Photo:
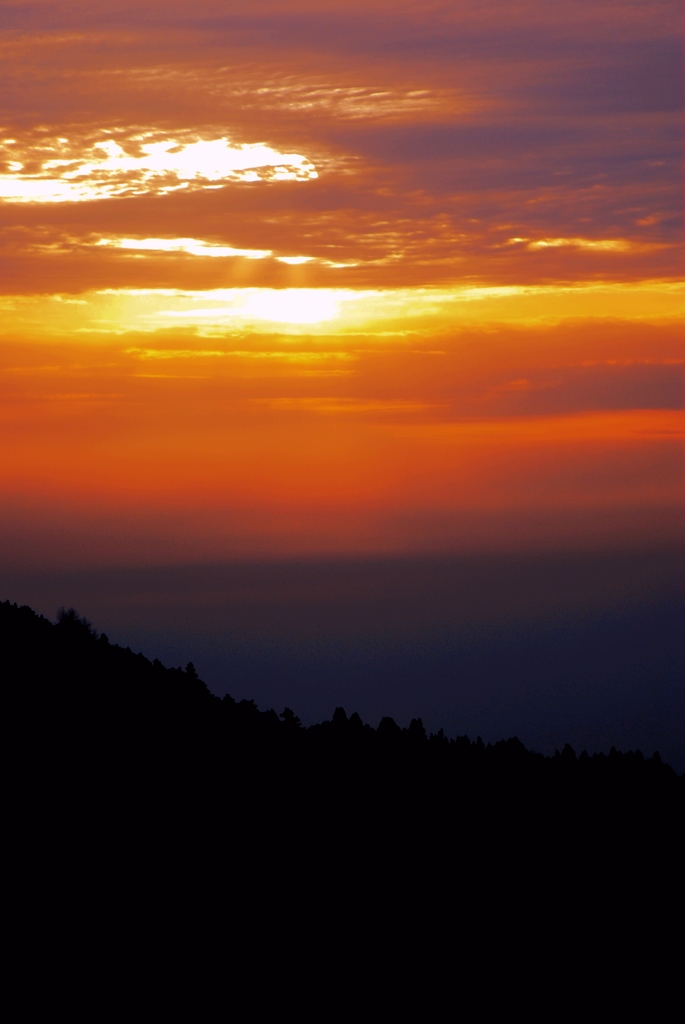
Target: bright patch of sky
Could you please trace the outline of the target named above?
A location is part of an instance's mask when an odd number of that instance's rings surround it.
[[[225,137],[210,139],[159,138],[159,133],[128,134],[117,141],[113,136],[79,144],[63,137],[34,139],[27,145],[21,145],[18,139],[6,139],[0,142],[0,160],[6,169],[0,176],[0,198],[10,202],[37,203],[79,202],[143,194],[164,194],[178,190],[218,188],[229,182],[284,181],[305,181],[318,177],[315,166],[301,154],[280,152],[263,143],[234,145]]]
[[[109,304],[107,315],[120,328],[154,330],[175,325],[206,331],[258,328],[268,330],[267,324],[300,326],[315,329],[318,323],[327,332],[334,321],[336,331],[403,334],[450,325],[507,322],[541,325],[579,317],[619,316],[662,321],[683,315],[683,288],[669,281],[624,285],[607,282],[587,282],[575,285],[495,286],[470,286],[459,288],[356,289],[338,288],[235,288],[186,291],[171,289],[108,289],[91,295],[96,304]]]
[[[626,239],[589,239],[581,237],[562,237],[533,240],[526,238],[516,237],[508,240],[507,245],[525,244],[526,248],[530,250],[535,250],[563,248],[572,248],[584,250],[624,252],[633,249],[646,247],[632,243]]]
[[[178,329],[207,337],[258,334],[348,336],[352,352],[364,337],[384,345],[406,344],[407,339],[500,323],[539,329],[567,321],[613,318],[662,324],[681,322],[685,298],[683,286],[673,281],[656,281],[626,283],[594,281],[567,285],[502,286],[470,286],[459,288],[354,289],[350,288],[234,288],[195,290],[168,288],[112,288],[85,292],[79,297],[56,294],[48,296],[17,295],[4,297],[0,303],[6,330],[44,331],[48,324],[50,335],[146,333]]]
[[[171,239],[151,238],[135,239],[131,238],[103,239],[98,241],[97,246],[110,246],[123,249],[172,252],[182,252],[196,256],[221,257],[244,257],[250,259],[262,259],[272,255],[272,250],[242,249],[209,243],[205,241],[191,238],[177,238]],[[283,261],[288,262],[294,260],[301,263],[301,258],[290,258],[284,257]]]
[[[338,316],[341,302],[354,300],[362,294],[341,290],[293,288],[289,289],[261,289],[227,290],[226,296],[229,300],[229,305],[208,308],[159,311],[158,315],[178,318],[188,321],[206,320],[220,321],[224,318],[294,324],[314,324],[332,320]]]

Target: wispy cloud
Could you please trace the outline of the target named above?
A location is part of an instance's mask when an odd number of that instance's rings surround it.
[[[85,202],[125,196],[162,195],[181,190],[216,188],[229,181],[241,182],[307,180],[317,177],[316,169],[304,156],[294,153],[281,153],[261,143],[233,144],[225,137],[211,139],[195,138],[188,132],[169,138],[156,131],[109,132],[97,141],[74,140],[61,136],[42,139],[38,145],[24,144],[14,137],[0,142],[0,160],[4,159],[7,170],[0,174],[0,198],[8,202],[33,203]]]

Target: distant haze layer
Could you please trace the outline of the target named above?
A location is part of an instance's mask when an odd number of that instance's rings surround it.
[[[208,566],[0,575],[0,596],[28,603],[53,619],[59,605],[74,605],[112,640],[176,666],[192,660],[214,692],[255,700],[262,708],[290,706],[308,723],[329,717],[336,705],[355,710],[374,725],[386,714],[403,724],[420,715],[428,728],[493,741],[516,734],[527,744],[548,754],[569,741],[578,751],[639,748],[650,755],[655,748],[680,772],[685,771],[685,653],[682,594],[683,552],[669,550],[607,554],[260,562]]]

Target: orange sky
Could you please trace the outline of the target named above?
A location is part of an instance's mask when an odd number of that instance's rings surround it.
[[[7,87],[0,105],[0,425],[0,560],[4,564],[132,564],[301,553],[499,550],[670,543],[677,536],[681,483],[683,324],[678,8],[669,2],[479,3],[334,2],[148,3],[14,3],[2,8],[0,47]]]

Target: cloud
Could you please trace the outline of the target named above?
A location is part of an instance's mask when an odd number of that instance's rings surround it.
[[[164,252],[181,252],[196,256],[220,258],[233,257],[244,257],[250,259],[262,259],[272,255],[271,250],[246,249],[237,249],[233,247],[214,244],[199,239],[187,238],[141,238],[137,239],[125,238],[104,239],[99,239],[96,245],[141,251]],[[308,259],[300,257],[283,257],[283,261],[302,261]]]
[[[105,137],[96,141],[74,140],[60,136],[43,138],[38,145],[24,144],[14,138],[0,142],[0,159],[5,158],[7,172],[0,175],[0,198],[10,202],[31,203],[91,202],[120,196],[161,195],[184,189],[210,189],[219,187],[228,181],[256,182],[261,181],[310,180],[318,176],[314,166],[300,154],[279,152],[268,146],[259,143],[232,145],[227,138],[203,139],[189,138],[187,132],[172,138],[159,138],[159,131],[130,131],[126,133],[117,132],[118,139],[110,137],[114,132],[102,132]]]

